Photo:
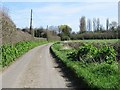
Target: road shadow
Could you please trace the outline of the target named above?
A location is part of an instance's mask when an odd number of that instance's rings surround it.
[[[72,71],[74,70],[72,70],[65,65],[54,53],[50,47],[50,51],[51,55],[55,61],[56,64],[57,62],[57,66],[53,67],[59,70],[58,71],[62,74],[61,75],[64,79],[65,77],[66,82],[66,86],[69,88],[72,88],[69,90],[73,89],[71,90],[84,90],[82,89],[87,90],[99,90],[96,88],[92,88],[86,83],[82,77],[80,78],[78,78],[76,74],[74,74],[76,73]]]

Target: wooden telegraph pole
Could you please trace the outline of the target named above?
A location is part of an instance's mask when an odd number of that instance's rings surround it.
[[[48,24],[46,30],[46,36],[48,42]]]
[[[34,36],[34,32],[32,28],[32,13],[33,13],[31,8],[31,12],[30,21],[30,33],[33,37]]]

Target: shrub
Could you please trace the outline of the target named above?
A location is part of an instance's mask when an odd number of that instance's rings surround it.
[[[35,41],[37,42],[30,41],[32,42],[29,41],[27,42],[20,42],[14,45],[8,44],[2,46],[2,61],[0,61],[0,63],[2,66],[3,67],[10,65],[11,62],[15,61],[16,58],[19,57],[29,50],[37,46],[48,42],[41,42]]]
[[[93,62],[94,58],[94,56],[98,51],[98,49],[92,45],[88,44],[85,44],[79,48],[77,55],[79,60],[84,62],[85,63]]]
[[[105,61],[106,62],[110,64],[113,62],[111,61],[116,61],[116,51],[112,48],[114,47],[110,46],[104,45],[106,46],[102,46],[98,51],[94,57],[95,60],[101,62]]]

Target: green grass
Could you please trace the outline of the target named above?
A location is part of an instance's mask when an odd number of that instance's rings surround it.
[[[72,49],[68,50],[64,50],[60,49],[63,47],[58,43],[53,45],[52,46],[51,48],[57,57],[58,58],[70,69],[71,69],[78,78],[83,78],[84,81],[87,82],[90,88],[98,88],[102,90],[105,89],[109,89],[113,90],[111,89],[119,90],[120,86],[120,73],[118,67],[118,63],[115,61],[112,62],[112,64],[109,64],[105,62],[99,63],[100,62],[86,64],[82,62],[73,60],[73,58],[69,59],[71,58],[68,58],[68,53],[72,52],[74,50]]]
[[[120,39],[96,39],[92,40],[72,40],[67,42],[83,42],[96,43],[102,43],[106,42],[107,43],[111,43],[120,42]]]

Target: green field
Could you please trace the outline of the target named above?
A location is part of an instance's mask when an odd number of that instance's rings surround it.
[[[96,39],[92,40],[74,40],[70,41],[72,40],[68,41],[69,42],[89,42],[94,43],[92,42],[97,43],[103,43],[103,42],[107,43],[111,43],[120,42],[120,39]]]

